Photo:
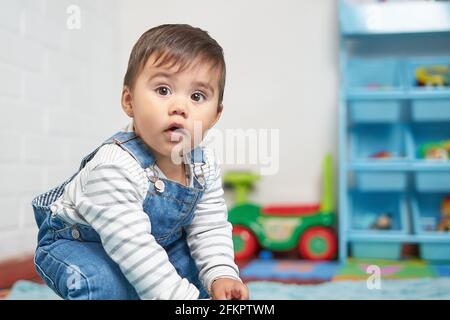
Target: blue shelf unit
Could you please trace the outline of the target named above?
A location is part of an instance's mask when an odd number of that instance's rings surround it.
[[[424,159],[418,151],[424,143],[444,141],[450,139],[450,87],[426,87],[418,86],[415,79],[415,71],[419,66],[450,65],[450,2],[391,2],[356,4],[341,0],[339,4],[340,44],[339,143],[339,255],[342,261],[349,257],[362,258],[401,259],[404,244],[418,245],[420,258],[431,262],[450,261],[450,232],[438,232],[436,228],[441,218],[441,205],[444,198],[450,194],[450,161]],[[384,231],[372,227],[381,214],[389,214],[392,222],[390,229]],[[376,157],[384,152],[389,157]]]

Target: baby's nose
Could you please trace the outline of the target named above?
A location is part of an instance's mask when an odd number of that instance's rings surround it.
[[[187,117],[187,109],[184,103],[182,102],[178,102],[174,104],[173,104],[169,112],[170,114],[171,115],[175,115],[173,114],[184,116],[182,117]]]

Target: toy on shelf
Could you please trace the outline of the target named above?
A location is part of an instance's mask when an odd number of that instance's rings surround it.
[[[441,208],[441,220],[438,226],[438,231],[450,231],[450,196],[448,196],[443,200]]]
[[[380,215],[379,215],[375,222],[373,223],[371,227],[372,229],[383,230],[390,230],[392,227],[392,221],[391,214],[389,213],[384,213]]]
[[[423,216],[425,217],[420,217],[420,222],[423,230],[429,232],[436,231],[437,227],[436,229],[437,224],[436,221],[437,220],[435,216],[431,217]]]
[[[393,158],[393,156],[391,152],[383,151],[379,152],[378,152],[370,156],[370,158],[375,159],[381,159],[379,160],[385,159],[389,159]]]
[[[450,86],[450,66],[440,65],[434,65],[430,66],[422,67],[417,68],[415,72],[416,82],[418,86],[436,86],[441,87],[446,86]]]
[[[421,146],[419,150],[420,157],[429,160],[449,160],[450,156],[450,140],[446,140],[446,141],[437,142],[433,142],[427,143]]]
[[[380,86],[381,87],[378,83],[370,83],[367,85],[367,89],[372,90],[380,90]]]
[[[370,91],[386,91],[393,90],[394,88],[393,86],[389,85],[385,85],[378,83],[369,83],[366,85],[366,89]]]
[[[295,248],[302,258],[314,260],[330,260],[336,256],[337,248],[337,240],[333,228],[335,221],[333,199],[333,184],[332,161],[331,155],[327,155],[323,164],[323,198],[321,204],[292,206],[272,206],[262,207],[247,201],[247,195],[253,184],[260,177],[248,172],[230,172],[224,175],[224,185],[236,190],[236,204],[228,213],[228,219],[233,225],[233,240],[236,260],[246,260],[256,256],[260,249],[276,252],[289,251]]]

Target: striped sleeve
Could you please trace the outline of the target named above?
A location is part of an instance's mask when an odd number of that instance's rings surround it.
[[[142,208],[142,195],[139,189],[140,187],[133,179],[129,171],[113,162],[98,164],[88,170],[81,188],[77,189],[79,193],[74,195],[75,210],[100,236],[104,248],[108,255],[116,262],[127,279],[135,288],[141,299],[198,299],[199,290],[186,279],[180,277],[168,258],[166,251],[157,243],[151,233],[151,226],[149,218]]]
[[[232,278],[240,281],[238,268],[234,261],[234,252],[232,238],[232,226],[227,219],[227,207],[224,198],[220,168],[211,150],[205,150],[205,155],[209,169],[205,193],[197,205],[195,215],[190,226],[186,228],[187,240],[191,253],[199,270],[199,276],[203,284],[209,291],[214,280],[220,278]]]

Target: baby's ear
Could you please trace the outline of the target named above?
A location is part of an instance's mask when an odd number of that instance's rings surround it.
[[[129,117],[133,118],[134,114],[133,112],[132,99],[132,94],[130,89],[128,86],[124,86],[123,88],[121,100],[122,107],[124,111]]]

